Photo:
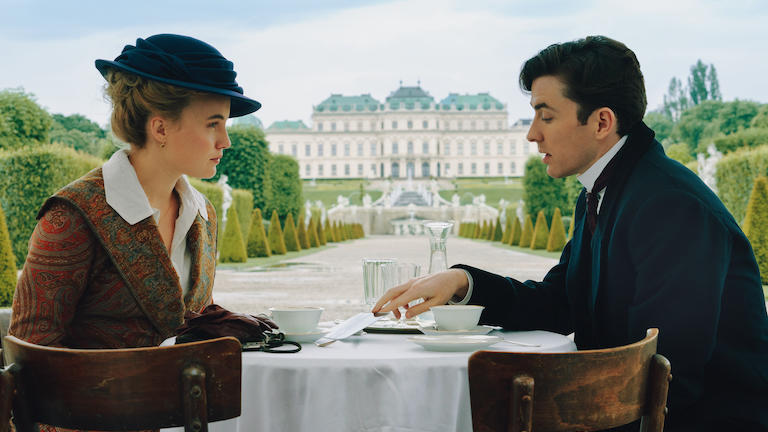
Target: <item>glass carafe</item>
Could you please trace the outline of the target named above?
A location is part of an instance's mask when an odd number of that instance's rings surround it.
[[[447,262],[446,245],[447,237],[453,225],[453,222],[433,221],[426,221],[423,225],[430,242],[430,252],[428,272],[430,274],[438,273],[447,269]]]

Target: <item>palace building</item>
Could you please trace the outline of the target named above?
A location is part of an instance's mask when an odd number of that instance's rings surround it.
[[[438,102],[419,86],[405,87],[401,86],[387,97],[383,103],[368,94],[356,96],[332,95],[313,108],[312,124],[308,126],[302,121],[277,121],[264,130],[272,153],[292,155],[298,160],[301,177],[305,179],[342,178],[385,178],[482,177],[522,176],[526,160],[537,151],[536,145],[525,140],[530,120],[520,120],[509,126],[506,105],[487,93],[461,95],[452,93]]]

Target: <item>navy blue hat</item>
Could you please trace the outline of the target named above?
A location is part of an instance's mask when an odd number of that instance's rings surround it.
[[[110,68],[115,68],[153,80],[176,86],[231,97],[230,117],[238,117],[254,112],[262,106],[258,101],[245,97],[243,90],[235,81],[236,73],[233,68],[233,63],[222,56],[220,52],[207,43],[191,37],[172,34],[158,34],[145,39],[137,38],[136,46],[126,45],[121,53],[114,61],[102,60],[95,60],[96,67],[104,77]]]

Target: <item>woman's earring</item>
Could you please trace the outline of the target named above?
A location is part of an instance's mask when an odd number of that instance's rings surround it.
[[[166,142],[164,141],[163,140],[160,144],[161,148],[165,148],[166,146]]]

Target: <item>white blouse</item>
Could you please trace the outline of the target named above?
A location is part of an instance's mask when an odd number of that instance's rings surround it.
[[[156,224],[159,220],[159,210],[151,207],[147,197],[129,160],[127,150],[123,149],[116,152],[102,167],[106,200],[109,205],[130,225],[134,225],[150,216],[154,217]],[[190,273],[192,266],[192,258],[187,246],[186,237],[198,213],[207,221],[208,217],[205,200],[202,194],[191,186],[185,175],[181,175],[174,188],[180,197],[179,215],[176,221],[172,242],[170,259],[177,274],[184,294],[189,290]]]

